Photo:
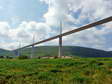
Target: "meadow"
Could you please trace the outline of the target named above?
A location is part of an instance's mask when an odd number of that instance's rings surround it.
[[[0,84],[112,84],[112,58],[75,58],[71,59],[22,59],[24,60],[16,59],[0,59]]]

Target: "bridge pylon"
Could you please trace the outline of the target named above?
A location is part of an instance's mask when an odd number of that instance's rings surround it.
[[[30,58],[34,58],[34,50],[35,46],[33,45],[32,46],[31,50],[31,54]],[[34,44],[35,39],[35,35],[33,35],[33,44]]]
[[[62,56],[62,35],[61,37],[62,31],[62,21],[60,21],[60,31],[59,42],[59,46],[58,57],[61,58]]]

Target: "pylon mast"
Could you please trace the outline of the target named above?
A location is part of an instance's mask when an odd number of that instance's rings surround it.
[[[34,56],[34,45],[32,45],[32,46],[31,50],[32,48],[31,53],[31,58],[35,57]],[[35,40],[35,35],[33,35],[33,42],[32,40],[33,44]]]
[[[62,31],[62,21],[60,21],[60,30],[59,43],[59,51],[58,55],[61,59],[62,53],[62,35],[61,37]]]

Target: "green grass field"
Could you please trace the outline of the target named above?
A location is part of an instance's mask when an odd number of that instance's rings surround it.
[[[75,59],[27,59],[23,60],[15,59],[0,59],[0,84],[112,84],[112,58],[75,58],[77,59],[73,58]]]

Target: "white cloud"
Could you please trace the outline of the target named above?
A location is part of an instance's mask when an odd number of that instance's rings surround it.
[[[50,6],[47,13],[44,16],[46,20],[47,23],[51,25],[57,24],[58,21],[59,23],[60,18],[64,20],[65,21],[69,21],[67,20],[72,19],[73,22],[77,22],[75,21],[81,22],[81,21],[89,18],[92,22],[93,19],[93,21],[98,18],[99,19],[109,16],[111,16],[112,14],[112,8],[111,3],[112,5],[112,0],[41,0],[43,1],[50,5]],[[70,13],[70,11],[74,12],[74,13],[78,11],[80,8],[81,10],[81,14],[78,16],[81,16],[77,19],[73,18],[69,13]]]
[[[0,47],[2,48],[9,49],[13,48],[14,49],[18,47],[20,41],[21,43],[22,41],[22,46],[27,45],[32,43],[33,35],[35,35],[35,40],[36,42],[43,39],[50,37],[48,33],[52,31],[51,30],[49,26],[44,23],[39,23],[32,21],[30,22],[23,22],[16,28],[11,28],[11,26],[6,22],[0,22],[0,29],[1,27],[0,31],[1,29],[0,33],[0,37],[1,41],[0,41],[2,46]]]

